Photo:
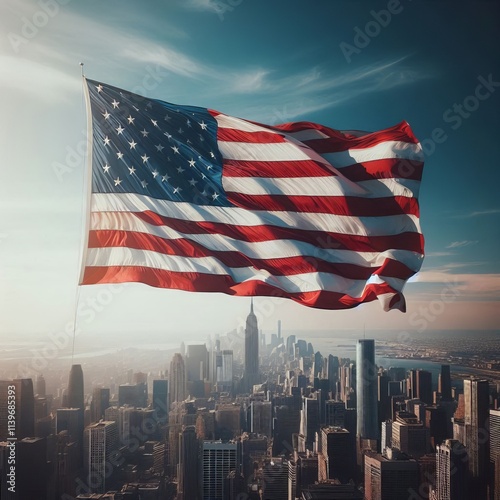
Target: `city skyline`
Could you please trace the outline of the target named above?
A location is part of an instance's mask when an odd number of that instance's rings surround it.
[[[362,328],[365,323],[394,330],[463,329],[479,330],[498,329],[500,290],[497,225],[500,212],[496,195],[498,145],[493,135],[498,119],[498,82],[500,71],[495,53],[496,32],[493,21],[499,14],[497,2],[462,5],[393,3],[355,9],[349,2],[318,2],[313,10],[297,1],[285,3],[292,15],[282,23],[282,5],[244,2],[216,3],[206,0],[152,4],[146,10],[130,2],[110,2],[96,10],[87,3],[10,1],[2,2],[0,22],[6,36],[0,50],[0,93],[5,100],[3,128],[4,164],[17,167],[2,169],[1,202],[6,216],[0,225],[0,256],[3,262],[0,311],[5,335],[15,334],[20,341],[63,331],[77,318],[77,327],[85,333],[101,333],[117,339],[120,332],[161,332],[170,340],[179,332],[201,332],[208,323],[221,334],[231,329],[232,317],[245,318],[248,301],[244,298],[176,292],[131,284],[115,287],[84,287],[76,292],[83,230],[83,190],[86,118],[82,98],[79,61],[85,62],[85,72],[91,77],[152,97],[182,103],[212,107],[231,114],[271,124],[295,120],[310,120],[341,129],[377,130],[407,119],[427,155],[421,191],[421,217],[427,253],[422,270],[406,288],[408,313],[382,313],[376,303],[341,312],[311,310],[285,300],[257,299],[255,306],[260,326],[269,331],[279,317],[288,318],[298,327],[320,330],[333,326]],[[421,37],[422,25],[428,36]]]
[[[392,0],[374,3],[318,0],[313,4],[297,0],[199,0],[76,2],[68,0],[1,0],[0,91],[1,106],[0,243],[0,497],[10,500],[9,486],[16,485],[19,500],[79,500],[94,492],[120,491],[132,500],[145,496],[154,500],[308,500],[342,497],[390,500],[453,500],[500,498],[500,203],[498,198],[500,142],[496,139],[500,116],[499,2],[427,2]],[[420,219],[426,252],[421,270],[404,286],[408,312],[383,312],[377,301],[344,311],[319,310],[276,297],[241,297],[160,289],[136,283],[78,286],[87,230],[88,122],[82,77],[176,105],[198,106],[266,125],[306,121],[358,135],[406,122],[420,142],[425,161],[415,217]],[[342,253],[336,240],[318,238],[318,247]],[[370,260],[366,248],[359,258]],[[15,457],[15,470],[6,466]]]
[[[265,499],[303,499],[302,491],[312,495],[316,488],[341,494],[349,490],[354,495],[391,500],[405,500],[417,494],[426,500],[434,489],[438,499],[447,499],[446,492],[482,488],[481,498],[498,486],[498,408],[500,404],[500,370],[491,371],[488,381],[480,370],[463,380],[463,390],[457,384],[456,369],[441,363],[439,373],[404,368],[404,360],[394,359],[391,369],[374,364],[376,343],[373,339],[358,339],[357,359],[338,357],[336,349],[322,349],[281,330],[280,323],[268,342],[260,338],[259,354],[261,383],[247,389],[245,336],[228,335],[200,344],[177,347],[170,361],[165,356],[160,371],[148,361],[141,371],[105,361],[100,370],[87,370],[77,363],[59,375],[60,368],[47,369],[43,378],[14,380],[19,396],[19,455],[17,466],[22,483],[18,491],[36,491],[37,499],[56,500],[55,491],[77,498],[79,493],[104,493],[112,489],[131,491],[146,487],[152,498],[222,500],[228,488],[236,495],[258,489]],[[223,353],[230,356],[232,380],[219,386],[215,375]],[[33,462],[48,469],[52,482],[41,476],[29,485],[25,481],[26,467]],[[59,454],[53,458],[59,472],[43,462],[49,440],[56,440]],[[120,480],[120,470],[130,461],[135,464],[138,482]],[[0,399],[0,414],[4,411],[9,381],[0,381],[5,393]],[[169,392],[178,394],[179,376],[185,393],[167,401]],[[458,478],[452,470],[459,466],[462,475]],[[5,443],[0,444],[0,453],[6,453]],[[81,424],[81,411],[85,416],[85,429]],[[149,465],[148,473],[140,464]],[[3,437],[7,429],[0,425]]]

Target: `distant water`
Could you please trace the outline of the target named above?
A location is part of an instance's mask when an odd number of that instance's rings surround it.
[[[182,338],[187,344],[206,342],[207,335],[186,334],[176,336],[177,340],[172,343],[172,336],[155,332],[154,334],[138,335],[122,334],[118,340],[115,336],[99,336],[98,340],[92,335],[77,337],[75,356],[87,359],[120,352],[129,349],[160,351],[170,351],[179,349]],[[414,347],[420,343],[446,347],[452,338],[454,345],[466,346],[471,354],[477,346],[477,354],[480,355],[485,352],[500,352],[500,331],[428,331],[421,333],[409,332],[410,344]],[[320,351],[325,357],[329,354],[344,358],[349,358],[354,361],[356,357],[356,341],[364,335],[356,330],[328,331],[288,331],[283,331],[283,338],[292,335],[311,343],[315,351]],[[34,351],[41,350],[48,343],[46,338],[34,337],[33,342],[13,340],[0,341],[0,357],[3,361],[26,360],[33,356]],[[402,367],[406,369],[424,369],[433,373],[433,383],[436,388],[441,364],[430,361],[407,359],[393,359],[377,355],[376,362],[381,367]],[[366,332],[366,338],[373,338],[377,341],[397,343],[401,331],[388,331],[376,330]],[[474,369],[451,365],[452,375],[458,373],[474,373]],[[65,349],[58,352],[58,359],[66,359],[71,357],[71,346],[67,345]],[[265,331],[268,344],[273,332]],[[146,338],[150,343],[145,343]]]

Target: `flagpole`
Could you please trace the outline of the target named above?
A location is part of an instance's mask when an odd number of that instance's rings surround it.
[[[80,285],[83,281],[87,252],[88,240],[90,221],[91,193],[92,167],[92,120],[90,99],[87,82],[84,72],[84,63],[80,62],[83,91],[83,99],[85,103],[87,127],[87,143],[83,182],[83,197],[84,201],[82,209],[82,214],[83,222],[82,227],[83,235],[81,239],[82,243],[82,248],[80,253],[79,274],[76,290],[76,294],[72,350],[72,363],[74,357],[76,333],[80,295]]]
[[[91,194],[92,178],[92,167],[93,145],[92,137],[93,133],[92,126],[92,118],[90,98],[87,81],[83,71],[83,63],[79,63],[82,69],[82,81],[84,89],[84,93],[87,115],[87,138],[86,161],[86,175],[84,178],[84,188],[86,195],[84,198],[86,201],[84,208],[85,220],[84,227],[83,250],[80,268],[80,275],[78,283],[80,285],[83,281],[87,252],[88,241],[90,221]]]
[[[77,284],[76,291],[76,298],[75,303],[76,303],[74,316],[73,327],[72,351],[71,357],[72,363],[73,366],[75,347],[76,335],[77,319],[79,306],[80,294],[80,288]]]

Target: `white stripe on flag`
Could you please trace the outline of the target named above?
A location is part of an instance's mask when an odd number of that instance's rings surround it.
[[[408,179],[396,179],[392,178],[363,181],[356,183],[340,176],[323,177],[277,178],[242,177],[233,177],[223,176],[223,186],[226,192],[235,192],[252,195],[278,195],[301,196],[326,196],[371,198],[387,198],[397,196],[412,198],[417,196],[420,185],[420,181]]]
[[[92,230],[124,231],[148,234],[168,240],[185,239],[199,244],[211,251],[236,251],[254,259],[276,259],[303,256],[309,256],[333,263],[346,263],[369,267],[381,266],[387,258],[399,261],[415,271],[420,268],[422,258],[420,254],[406,250],[393,249],[382,252],[360,252],[342,249],[328,249],[320,248],[309,243],[293,240],[278,240],[255,242],[248,242],[218,234],[191,234],[181,232],[167,226],[158,226],[150,224],[127,212],[92,213],[91,226]]]
[[[125,212],[136,212],[151,211],[167,217],[186,221],[201,222],[205,221],[230,225],[255,226],[267,225],[288,228],[295,230],[299,229],[363,236],[382,236],[395,235],[405,232],[413,232],[420,233],[419,217],[405,214],[376,217],[361,217],[326,214],[278,211],[252,211],[236,207],[218,207],[206,205],[194,205],[184,202],[174,202],[166,200],[161,200],[134,193],[93,193],[92,197],[91,210],[95,212],[106,212],[110,211]]]
[[[372,283],[382,283],[381,277],[375,276],[370,280],[355,280],[342,277],[330,273],[320,272],[305,273],[287,276],[274,276],[263,270],[258,270],[252,267],[234,268],[224,265],[214,257],[190,258],[166,255],[152,251],[118,247],[112,248],[89,248],[87,258],[87,267],[105,266],[107,267],[118,266],[142,267],[182,273],[194,273],[230,276],[234,282],[239,283],[254,280],[265,282],[290,293],[307,292],[322,290],[347,294],[352,297],[356,298],[361,296],[366,285]],[[391,278],[391,285],[398,291],[402,290],[405,281],[395,278]]]
[[[350,149],[342,152],[326,153],[320,155],[337,168],[346,167],[358,163],[394,158],[406,159],[416,161],[423,161],[424,157],[420,144],[409,143],[400,141],[386,141],[371,147],[356,149]]]

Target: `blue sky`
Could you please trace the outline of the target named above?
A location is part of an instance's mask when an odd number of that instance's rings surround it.
[[[1,142],[0,195],[0,299],[1,335],[15,334],[18,339],[46,336],[65,329],[75,318],[75,301],[79,294],[78,325],[83,332],[101,332],[112,338],[124,332],[163,332],[170,340],[184,333],[225,333],[241,323],[249,308],[249,299],[161,290],[134,284],[117,287],[77,287],[82,240],[85,132],[86,121],[79,62],[83,61],[87,77],[170,102],[203,106],[246,118],[272,124],[295,120],[316,121],[337,129],[378,130],[407,119],[427,154],[420,197],[422,226],[426,240],[426,258],[421,272],[406,287],[408,313],[383,313],[375,302],[351,311],[336,312],[312,310],[284,300],[256,299],[261,328],[272,330],[280,318],[284,329],[377,328],[419,332],[427,329],[498,328],[500,316],[500,202],[498,197],[500,144],[500,59],[498,55],[499,2],[341,1],[178,0],[148,1],[3,0],[0,9],[1,44],[0,49]]]

